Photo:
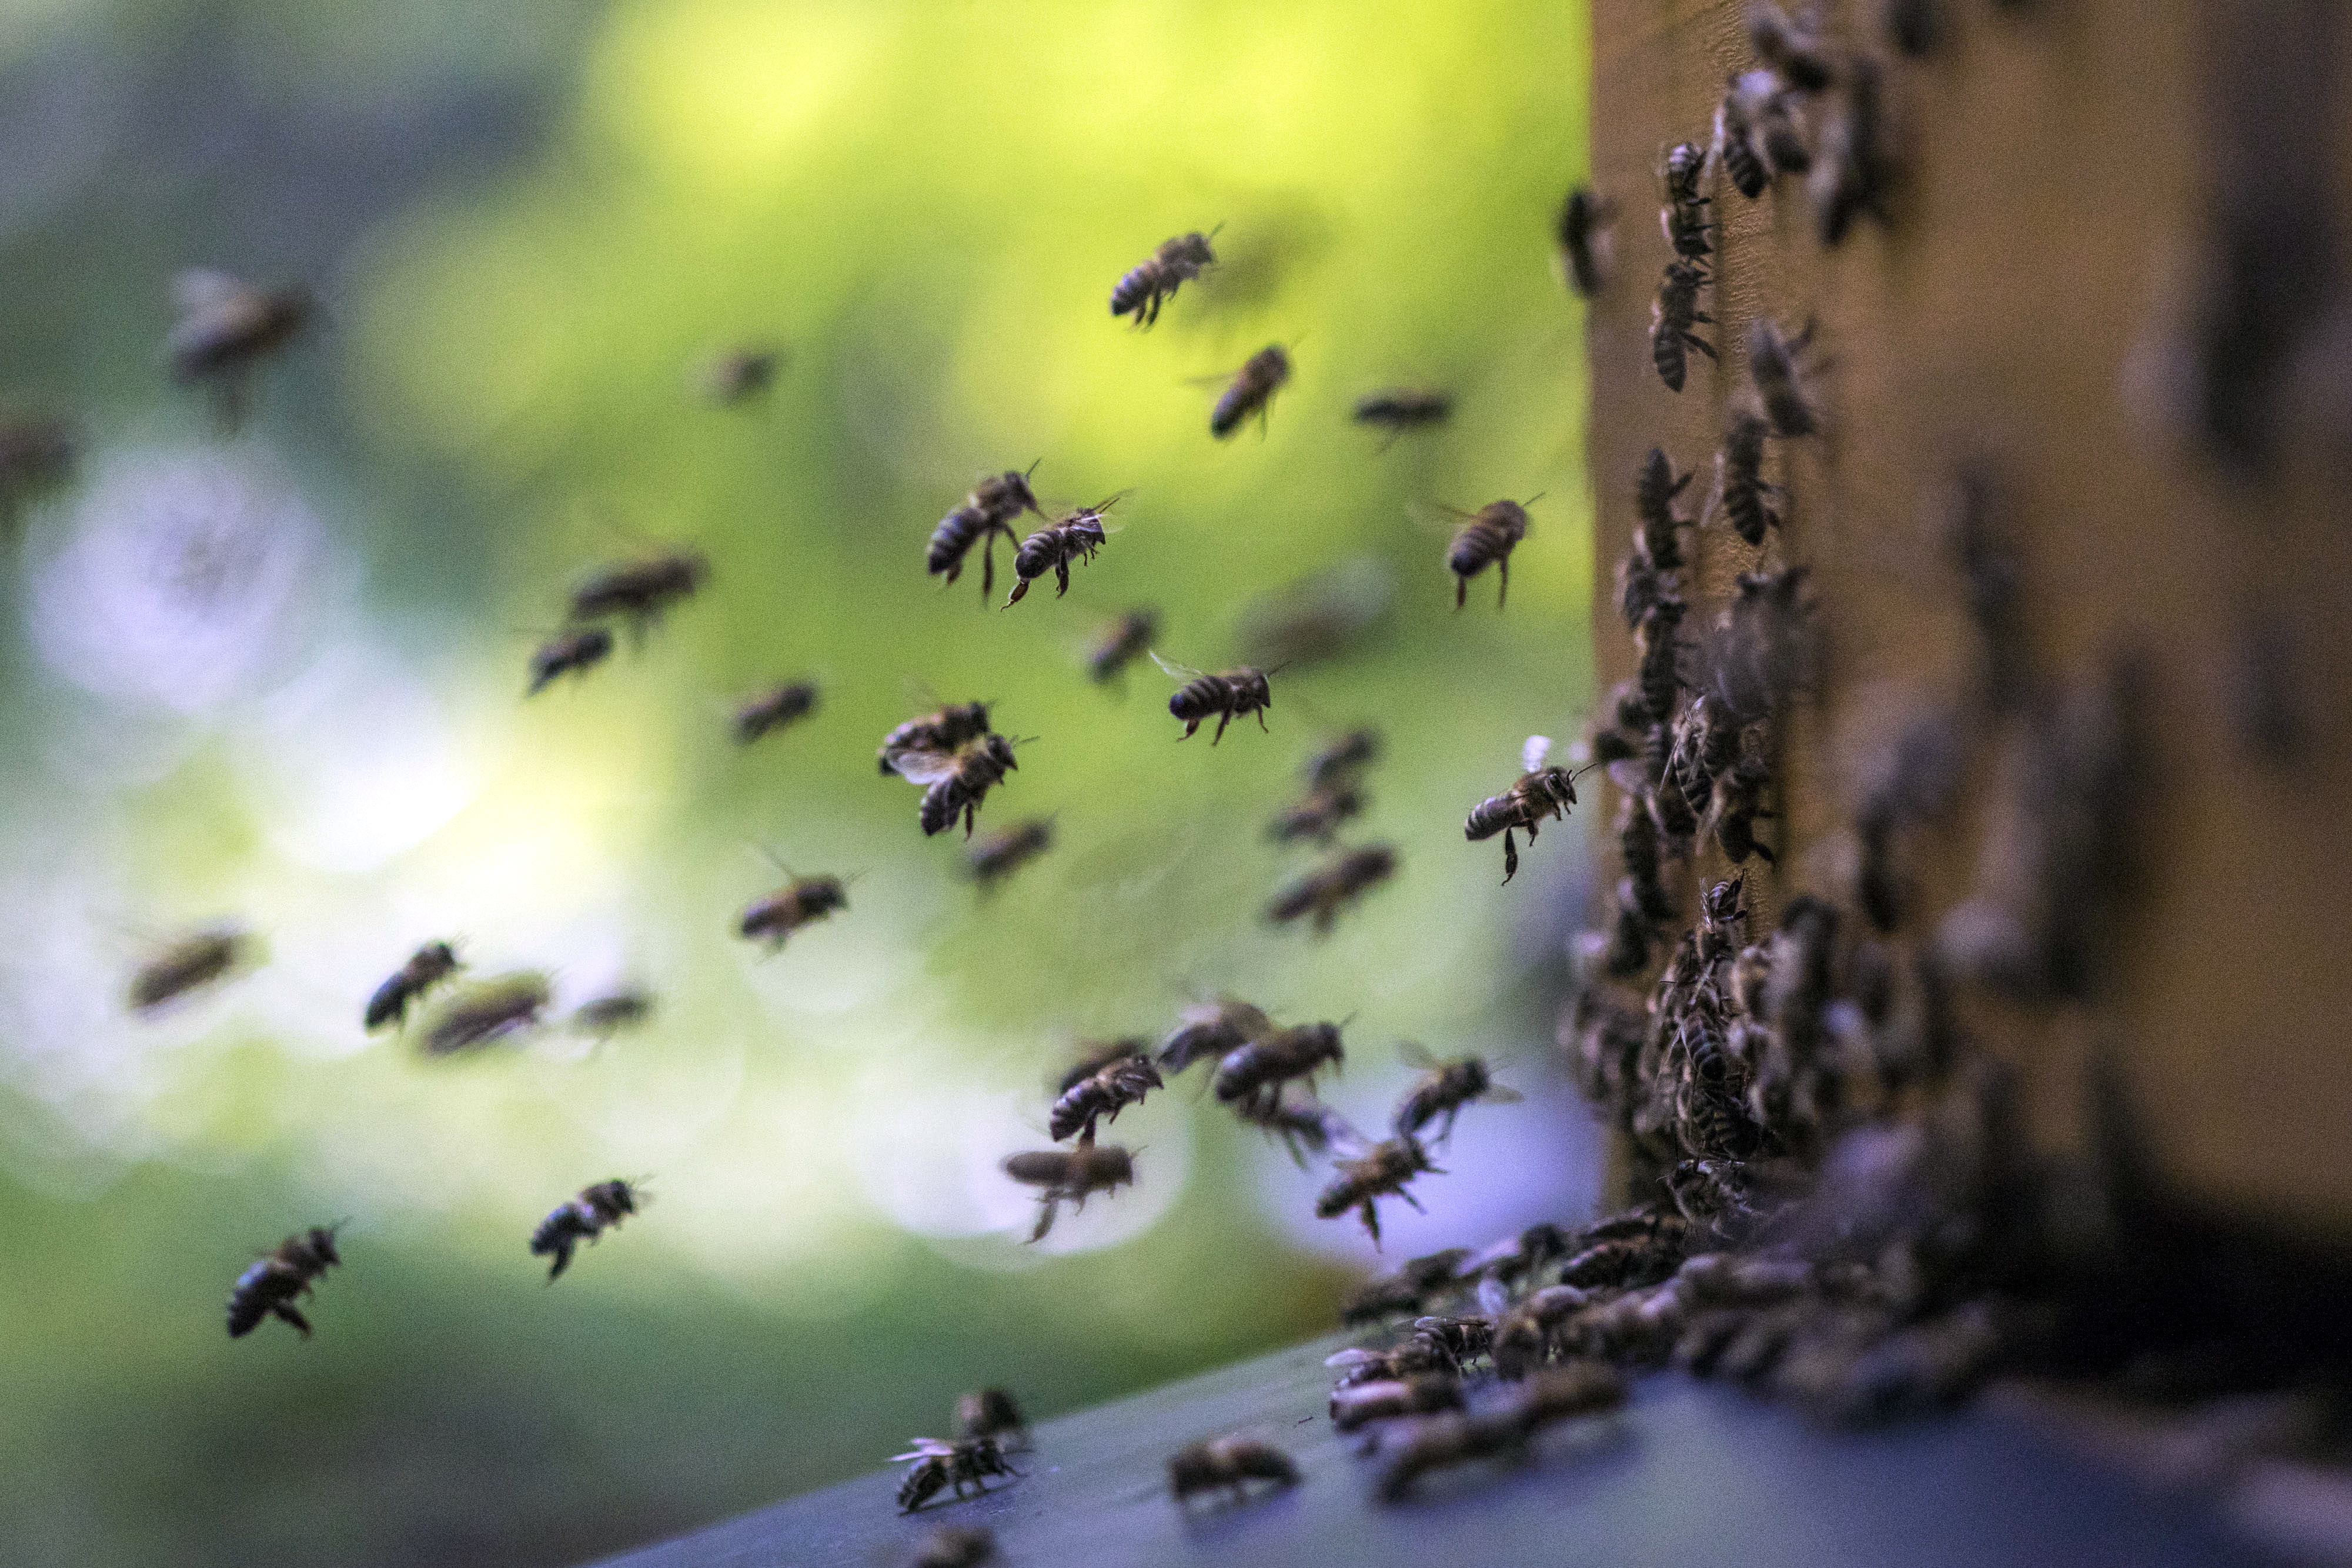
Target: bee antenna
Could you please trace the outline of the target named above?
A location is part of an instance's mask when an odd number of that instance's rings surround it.
[[[746,841],[772,864],[789,877],[799,880],[798,873],[782,862],[781,858],[766,845],[756,841]]]
[[[1024,473],[1024,481],[1031,476],[1033,476],[1035,470],[1042,463],[1042,457],[1034,461]]]
[[[1214,225],[1205,237],[1213,239],[1226,225],[1225,222],[1221,220],[1218,224]]]
[[[1525,502],[1521,503],[1522,507],[1530,507],[1544,497],[1549,492],[1538,492]]]

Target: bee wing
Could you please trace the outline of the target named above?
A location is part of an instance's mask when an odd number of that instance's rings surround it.
[[[958,768],[958,759],[953,754],[936,751],[919,750],[896,754],[892,759],[894,768],[903,779],[919,786],[929,786],[954,776]]]
[[[1352,1368],[1381,1360],[1381,1353],[1362,1348],[1350,1348],[1339,1351],[1326,1358],[1324,1364],[1328,1367]]]
[[[1534,772],[1542,767],[1551,749],[1552,742],[1549,737],[1539,735],[1531,735],[1524,741],[1522,754],[1523,772]]]
[[[1484,1101],[1495,1103],[1521,1103],[1525,1097],[1518,1092],[1502,1084],[1490,1084],[1487,1090],[1479,1096]]]
[[[1479,1281],[1475,1294],[1481,1311],[1492,1317],[1498,1317],[1507,1310],[1510,1304],[1510,1293],[1507,1287],[1496,1278],[1489,1276]]]
[[[221,307],[242,295],[246,286],[235,277],[219,269],[208,267],[194,267],[178,272],[172,280],[171,292],[173,304],[183,314],[194,314]]]
[[[1606,770],[1611,780],[1628,794],[1640,795],[1649,788],[1649,781],[1641,762],[1634,759],[1623,759],[1610,763]]]
[[[1438,1064],[1429,1051],[1418,1042],[1409,1040],[1399,1042],[1399,1057],[1409,1066],[1423,1071],[1434,1069]]]
[[[1360,1159],[1370,1153],[1374,1144],[1336,1111],[1326,1108],[1323,1113],[1323,1120],[1333,1154],[1341,1159]]]
[[[889,1463],[947,1455],[953,1452],[953,1445],[927,1437],[916,1437],[909,1440],[918,1446],[905,1453],[891,1456]]]
[[[1152,650],[1150,654],[1153,661],[1163,672],[1181,684],[1186,684],[1202,677],[1204,673],[1199,669],[1168,661]]]

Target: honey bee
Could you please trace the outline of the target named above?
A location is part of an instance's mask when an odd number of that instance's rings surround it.
[[[945,1441],[926,1437],[912,1438],[914,1448],[891,1458],[891,1462],[915,1461],[898,1490],[897,1500],[901,1513],[915,1511],[940,1490],[951,1485],[959,1500],[968,1484],[985,1493],[985,1479],[992,1476],[1019,1477],[992,1437],[982,1437]]]
[[[1312,1079],[1325,1063],[1340,1068],[1345,1060],[1339,1025],[1326,1021],[1271,1030],[1231,1051],[1220,1061],[1211,1085],[1219,1103],[1259,1108],[1269,1107],[1278,1101],[1282,1085],[1293,1080],[1305,1080],[1311,1088]]]
[[[1148,650],[1160,626],[1156,612],[1147,608],[1129,611],[1099,635],[1087,655],[1087,665],[1090,680],[1100,685],[1118,680],[1124,691],[1123,674],[1127,665]]]
[[[616,1228],[625,1217],[635,1214],[646,1197],[639,1187],[624,1179],[616,1178],[587,1186],[551,1212],[533,1231],[529,1244],[532,1257],[551,1257],[549,1277],[551,1281],[565,1271],[580,1241],[594,1243],[607,1228]]]
[[[292,1326],[306,1340],[312,1335],[311,1326],[294,1303],[299,1298],[312,1293],[314,1281],[341,1260],[336,1246],[337,1227],[315,1228],[289,1237],[238,1276],[226,1302],[227,1333],[233,1338],[244,1336],[272,1314]]]
[[[897,771],[896,763],[898,755],[916,752],[953,752],[969,741],[991,734],[990,704],[974,702],[944,706],[933,713],[905,721],[887,734],[877,752],[878,772],[886,778]]]
[[[1679,259],[1665,267],[1654,306],[1651,341],[1654,366],[1669,390],[1680,393],[1686,381],[1687,350],[1695,348],[1714,361],[1717,356],[1714,345],[1696,335],[1692,327],[1701,323],[1712,324],[1712,317],[1697,310],[1697,290],[1713,279],[1695,263]]]
[[[1132,1057],[1150,1053],[1149,1042],[1139,1037],[1124,1037],[1117,1039],[1080,1041],[1076,1057],[1054,1082],[1053,1092],[1058,1097],[1105,1068]]]
[[[1793,94],[1769,71],[1748,71],[1734,78],[1729,100],[1735,104],[1753,147],[1759,141],[1772,174],[1803,174],[1812,167],[1813,158],[1800,131]]]
[[[619,618],[628,625],[633,636],[641,636],[671,604],[697,593],[709,574],[709,560],[696,550],[664,550],[633,561],[623,562],[593,571],[572,591],[569,602],[569,618],[576,623]]]
[[[639,1027],[651,1016],[655,1007],[655,998],[641,989],[626,988],[589,999],[573,1010],[568,1024],[576,1032],[604,1039],[625,1030]]]
[[[1030,819],[992,834],[969,849],[966,859],[974,881],[983,892],[993,889],[1002,881],[1050,848],[1053,841],[1053,824],[1045,819]]]
[[[1761,806],[1769,779],[1769,770],[1759,757],[1743,755],[1716,781],[1715,828],[1717,843],[1728,861],[1739,865],[1752,855],[1762,859],[1768,866],[1778,863],[1774,852],[1754,836],[1755,821],[1774,815]]]
[[[1490,1354],[1496,1323],[1492,1318],[1482,1315],[1460,1316],[1424,1316],[1414,1320],[1414,1334],[1434,1346],[1457,1371],[1473,1362]]]
[[[1293,370],[1287,354],[1280,345],[1269,345],[1246,361],[1214,403],[1210,426],[1213,436],[1221,440],[1229,436],[1255,413],[1264,431],[1271,398],[1289,379]]]
[[[1369,1382],[1395,1381],[1433,1374],[1457,1375],[1450,1358],[1432,1341],[1415,1334],[1381,1352],[1358,1348],[1340,1351],[1326,1358],[1325,1365],[1340,1369],[1341,1375],[1338,1386],[1343,1388]]]
[[[734,407],[761,397],[770,391],[783,362],[783,354],[771,348],[739,347],[713,357],[704,366],[698,378],[703,395],[713,404],[722,407]]]
[[[1819,421],[1805,392],[1796,361],[1811,340],[1813,329],[1811,323],[1794,338],[1785,338],[1775,323],[1760,316],[1748,328],[1747,343],[1750,375],[1773,434],[1782,437],[1798,437],[1816,433]]]
[[[908,751],[897,754],[893,759],[899,776],[924,789],[918,817],[926,837],[950,828],[961,814],[968,841],[973,830],[976,815],[988,792],[1015,768],[1014,742],[1003,735],[990,734],[966,742],[954,752]]]
[[[1892,182],[1891,161],[1886,149],[1879,68],[1874,59],[1857,55],[1851,62],[1842,104],[1824,126],[1822,152],[1809,182],[1819,236],[1826,246],[1840,245],[1855,215],[1867,212],[1884,224],[1890,222],[1885,195]]]
[[[1975,461],[1963,465],[1954,476],[1944,520],[1946,548],[1961,576],[1964,602],[1974,633],[1981,700],[1995,714],[2010,712],[2031,683],[2021,615],[2021,583],[2018,559],[2002,539],[2000,520],[2003,507],[1999,478],[1989,465]]]
[[[1571,289],[1580,298],[1592,298],[1602,287],[1612,256],[1610,225],[1613,204],[1580,185],[1568,193],[1555,222],[1555,237],[1562,271]]]
[[[428,990],[463,967],[451,946],[445,941],[433,941],[418,947],[397,971],[381,984],[372,995],[363,1011],[363,1028],[372,1032],[388,1024],[403,1025],[411,1004],[419,1001]]]
[[[167,945],[137,967],[128,988],[128,1002],[132,1010],[146,1014],[187,993],[220,981],[251,956],[255,949],[250,935],[237,926],[222,926],[191,934]]]
[[[1041,1212],[1028,1241],[1034,1243],[1049,1233],[1063,1203],[1081,1211],[1087,1195],[1134,1183],[1132,1155],[1123,1146],[1081,1144],[1071,1149],[1025,1152],[1009,1155],[1001,1166],[1016,1182],[1040,1188]]]
[[[1355,774],[1379,758],[1381,738],[1376,730],[1361,728],[1348,733],[1329,742],[1309,756],[1302,769],[1308,789],[1319,789],[1352,779]]]
[[[1303,840],[1328,846],[1341,824],[1358,815],[1365,806],[1365,796],[1353,783],[1343,781],[1318,788],[1277,813],[1269,825],[1269,837],[1279,843]]]
[[[1675,502],[1696,476],[1690,472],[1675,476],[1671,462],[1661,447],[1652,447],[1645,455],[1635,485],[1635,508],[1639,525],[1633,548],[1656,572],[1675,572],[1683,563],[1677,530],[1689,521],[1675,511]]]
[[[223,423],[233,427],[242,419],[245,380],[258,363],[280,351],[310,321],[316,308],[310,296],[302,288],[262,289],[213,268],[184,270],[173,281],[173,295],[179,316],[164,345],[174,378],[184,386],[211,382]]]
[[[1036,531],[1021,543],[1015,556],[1016,581],[1007,599],[1006,609],[1024,597],[1032,581],[1050,570],[1055,574],[1058,598],[1067,591],[1070,565],[1075,559],[1091,561],[1096,551],[1108,541],[1101,517],[1119,497],[1115,496],[1091,507],[1082,507]]]
[[[1626,902],[1644,918],[1663,924],[1675,919],[1677,906],[1665,889],[1662,874],[1662,847],[1656,822],[1640,799],[1630,795],[1623,800],[1617,824],[1621,860],[1634,897]]]
[[[1190,737],[1211,715],[1218,716],[1219,723],[1211,744],[1218,744],[1230,720],[1254,713],[1259,716],[1262,731],[1266,728],[1263,713],[1271,706],[1269,672],[1244,665],[1213,675],[1161,659],[1154,651],[1150,656],[1165,674],[1183,684],[1169,701],[1170,713],[1186,725],[1181,739]]]
[[[443,1057],[475,1049],[539,1023],[551,998],[545,977],[533,973],[514,973],[478,982],[451,998],[427,1027],[421,1045],[427,1056]]]
[[[764,941],[772,953],[782,948],[791,935],[803,927],[847,908],[845,888],[841,877],[827,874],[806,877],[794,876],[785,887],[758,899],[745,908],[739,920],[739,935],[746,939]]]
[[[910,1568],[974,1568],[996,1559],[995,1540],[992,1531],[983,1526],[942,1525],[929,1533],[912,1559]]]
[[[1333,1390],[1329,1402],[1329,1417],[1336,1430],[1348,1433],[1373,1421],[1465,1408],[1463,1392],[1459,1377],[1433,1372],[1404,1379],[1354,1383]]]
[[[1358,400],[1352,412],[1352,422],[1381,429],[1386,434],[1380,447],[1384,453],[1402,434],[1445,422],[1450,418],[1454,404],[1452,394],[1428,389],[1393,388],[1371,393]]]
[[[13,523],[26,501],[39,491],[69,476],[75,464],[79,444],[71,428],[57,419],[35,416],[20,416],[0,421],[0,525]]]
[[[1000,1447],[1026,1447],[1028,1424],[1014,1398],[1004,1388],[992,1386],[964,1393],[957,1401],[955,1410],[956,1434],[961,1439],[986,1437],[1000,1440]]]
[[[1305,1169],[1307,1153],[1323,1153],[1335,1139],[1350,1135],[1350,1131],[1337,1113],[1308,1096],[1301,1103],[1278,1092],[1271,1101],[1242,1101],[1233,1105],[1237,1118],[1279,1140],[1297,1165]]]
[[[1181,1508],[1196,1493],[1226,1489],[1235,1503],[1244,1498],[1249,1481],[1262,1479],[1281,1487],[1297,1485],[1300,1478],[1295,1463],[1283,1451],[1261,1440],[1235,1434],[1194,1443],[1171,1458],[1168,1463],[1171,1491]]]
[[[1394,874],[1396,861],[1394,847],[1381,842],[1343,851],[1310,873],[1280,889],[1266,908],[1266,919],[1278,925],[1311,915],[1315,935],[1325,936],[1333,928],[1339,910]]]
[[[1472,842],[1482,841],[1500,832],[1504,838],[1506,884],[1517,873],[1518,859],[1513,831],[1523,828],[1532,843],[1538,834],[1539,821],[1548,818],[1559,820],[1578,802],[1570,770],[1544,763],[1551,744],[1548,737],[1530,736],[1522,747],[1523,775],[1504,793],[1486,799],[1472,809],[1465,822],[1465,838]]]
[[[1223,1058],[1244,1045],[1274,1033],[1275,1027],[1264,1010],[1228,995],[1210,1003],[1196,1004],[1181,1011],[1181,1024],[1160,1044],[1159,1062],[1167,1072],[1180,1073],[1198,1061]]]
[[[530,661],[530,681],[525,695],[534,695],[564,674],[582,675],[611,655],[614,645],[611,632],[602,626],[590,626],[561,632],[535,648]]]
[[[1685,141],[1669,148],[1660,168],[1667,199],[1660,213],[1661,227],[1677,258],[1691,263],[1702,262],[1713,253],[1708,235],[1716,226],[1708,221],[1705,210],[1712,200],[1699,192],[1707,159],[1706,151],[1696,143]]]
[[[1410,1135],[1400,1135],[1372,1146],[1359,1157],[1340,1159],[1334,1163],[1339,1176],[1318,1195],[1316,1208],[1317,1217],[1328,1219],[1355,1210],[1377,1247],[1381,1241],[1376,1200],[1387,1195],[1401,1197],[1418,1211],[1422,1207],[1408,1188],[1412,1180],[1421,1174],[1446,1174],[1431,1163],[1423,1146]]]
[[[1944,33],[1940,0],[1884,0],[1883,21],[1888,37],[1901,52],[1916,58],[1934,51]]]
[[[1725,441],[1718,457],[1723,508],[1741,539],[1753,548],[1762,548],[1768,528],[1780,527],[1782,521],[1770,498],[1782,493],[1780,486],[1764,481],[1760,475],[1769,427],[1764,418],[1748,409],[1734,407],[1726,429]]]
[[[812,682],[797,681],[779,685],[743,700],[737,707],[732,717],[733,738],[740,745],[750,745],[770,733],[809,716],[818,706],[818,689]]]
[[[1467,516],[1448,549],[1447,567],[1456,577],[1456,609],[1464,607],[1468,580],[1492,564],[1498,570],[1498,610],[1502,608],[1507,591],[1508,559],[1516,546],[1525,538],[1530,522],[1523,504],[1506,499],[1494,502]]]
[[[1789,86],[1805,93],[1819,92],[1829,86],[1834,75],[1817,33],[1794,22],[1774,0],[1748,0],[1745,18],[1748,38],[1757,56],[1769,65]]]
[[[1350,1326],[1379,1322],[1392,1314],[1420,1315],[1430,1297],[1454,1287],[1471,1256],[1468,1248],[1453,1248],[1406,1261],[1394,1271],[1369,1281],[1342,1303],[1341,1323]]]
[[[1718,105],[1715,118],[1715,157],[1740,194],[1750,201],[1759,198],[1770,183],[1773,172],[1756,143],[1754,128],[1748,120],[1748,106],[1734,86]]]
[[[1009,471],[982,478],[961,505],[945,516],[931,535],[927,549],[927,570],[930,575],[944,575],[948,585],[958,580],[970,549],[977,542],[983,547],[982,602],[992,596],[994,538],[1001,534],[1011,546],[1020,543],[1010,523],[1024,512],[1045,517],[1028,481],[1035,464],[1027,472]]]
[[[1110,298],[1110,312],[1116,317],[1133,314],[1137,329],[1146,329],[1154,324],[1164,301],[1173,297],[1182,283],[1198,277],[1203,268],[1215,265],[1216,258],[1211,245],[1215,230],[1205,235],[1196,231],[1165,240],[1148,259],[1120,277]]]
[[[1098,1120],[1115,1121],[1121,1110],[1142,1101],[1151,1090],[1163,1087],[1163,1081],[1141,1040],[1127,1041],[1137,1049],[1130,1054],[1109,1061],[1066,1087],[1050,1109],[1048,1134],[1056,1144],[1076,1135],[1084,1145],[1093,1144]]]
[[[1423,1075],[1397,1109],[1392,1124],[1394,1132],[1402,1137],[1417,1137],[1424,1126],[1442,1116],[1444,1124],[1433,1142],[1442,1145],[1449,1141],[1458,1112],[1471,1102],[1517,1103],[1523,1098],[1517,1092],[1493,1082],[1484,1060],[1474,1056],[1440,1063],[1417,1043],[1405,1042],[1399,1052],[1407,1064],[1423,1070]]]

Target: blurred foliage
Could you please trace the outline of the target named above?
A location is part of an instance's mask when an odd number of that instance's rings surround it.
[[[1007,1137],[1042,1139],[1044,1077],[1077,1036],[1163,1031],[1186,999],[1230,988],[1292,1019],[1354,1016],[1342,1104],[1370,1125],[1403,1082],[1395,1040],[1489,1051],[1521,1087],[1543,1089],[1547,936],[1581,872],[1568,831],[1502,891],[1496,846],[1462,843],[1462,812],[1510,779],[1528,731],[1570,735],[1589,691],[1590,553],[1576,313],[1549,271],[1548,217],[1582,165],[1586,43],[1580,9],[1525,4],[826,4],[658,0],[576,7],[58,2],[1,30],[0,128],[25,154],[0,187],[0,265],[24,286],[0,331],[0,400],[73,413],[88,438],[81,483],[28,519],[1,703],[0,1239],[11,1255],[0,1369],[1,1531],[39,1562],[567,1563],[870,1467],[975,1381],[1006,1380],[1045,1414],[1322,1329],[1356,1240],[1299,1216],[1298,1176],[1178,1085],[1119,1124],[1142,1178],[1032,1253],[989,1166]],[[1078,666],[1087,637],[1123,608],[1156,604],[1168,658],[1223,668],[1250,601],[1334,568],[1393,582],[1393,604],[1360,652],[1277,677],[1270,725],[1179,746],[1156,669],[1104,692]],[[359,1003],[419,940],[457,936],[478,971],[548,968],[566,1005],[623,979],[659,994],[653,1025],[592,1049],[553,1032],[498,1060],[436,1064],[358,1031]],[[983,904],[870,750],[884,729],[931,702],[982,697],[1028,747],[982,824],[1053,814],[1057,847]],[[1310,862],[1262,837],[1318,737],[1370,719],[1390,737],[1360,833],[1402,845],[1402,872],[1324,943],[1257,921],[1271,888]],[[981,472],[1035,464],[1039,493],[1066,504],[1120,494],[1110,543],[1071,585],[1004,612],[919,570],[928,532]],[[327,323],[262,381],[249,429],[228,438],[159,371],[169,274],[194,262],[318,289]],[[581,571],[659,540],[707,552],[712,585],[604,668],[521,704],[524,659]],[[1425,1183],[1433,1226],[1523,1223],[1591,1188],[1582,1127],[1546,1094],[1465,1119],[1451,1180]],[[222,1337],[218,1301],[245,1262],[292,1228],[349,1215],[344,1267],[320,1285],[317,1339]],[[185,583],[119,602],[89,565],[110,529],[180,572],[196,547],[248,549],[239,643],[161,641]],[[270,962],[159,1022],[121,1017],[121,980],[146,942],[226,913],[262,933]],[[656,1201],[550,1291],[521,1249],[536,1218],[587,1180],[645,1172]],[[1503,615],[1484,579],[1455,613],[1440,507],[1542,494]],[[735,911],[778,879],[761,855],[854,876],[850,910],[764,960],[730,935]],[[1139,335],[1108,316],[1110,284],[1170,234],[1219,224],[1223,263]],[[1210,441],[1211,384],[1269,340],[1290,344],[1298,371],[1260,434]],[[1356,395],[1399,382],[1453,390],[1454,423],[1386,449],[1346,418]],[[725,737],[730,698],[796,674],[823,684],[817,716],[743,752]],[[692,394],[697,365],[740,343],[788,355],[772,393],[723,411]]]

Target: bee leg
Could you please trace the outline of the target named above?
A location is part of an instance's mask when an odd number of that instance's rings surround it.
[[[1505,885],[1514,877],[1519,862],[1511,829],[1506,829],[1504,841],[1506,870]]]
[[[1377,1250],[1381,1249],[1381,1237],[1377,1212],[1374,1201],[1368,1197],[1362,1204],[1360,1211],[1361,1219],[1374,1243]]]
[[[1261,725],[1262,733],[1270,733],[1265,720],[1265,711],[1263,707],[1255,710]]]
[[[1688,345],[1705,353],[1711,361],[1719,359],[1713,346],[1695,334],[1685,333],[1685,338]]]
[[[1418,1212],[1426,1213],[1425,1208],[1413,1197],[1408,1188],[1400,1186],[1396,1194]]]
[[[994,531],[992,528],[985,535],[983,540],[983,603],[992,597],[993,577],[993,565],[992,557]],[[948,579],[950,582],[955,581],[955,573],[960,573],[961,564],[960,560]]]
[[[1213,747],[1220,741],[1232,716],[1231,710],[1227,709],[1221,713],[1219,724],[1216,731],[1213,737]]]
[[[1507,591],[1508,556],[1505,555],[1498,559],[1498,589],[1497,606],[1499,612],[1504,606]]]
[[[1180,741],[1192,737],[1197,729],[1201,721],[1196,719],[1186,721],[1185,727],[1182,735],[1179,737]]]
[[[277,1316],[296,1329],[303,1340],[311,1337],[312,1330],[303,1314],[289,1302],[274,1303],[272,1310]]]
[[[1068,560],[1065,559],[1056,565],[1057,587],[1056,598],[1066,594],[1070,580]]]
[[[1467,576],[1457,571],[1456,598],[1456,607],[1457,611],[1463,608],[1466,599]]]
[[[1029,579],[1022,578],[1017,580],[1003,607],[1009,608],[1024,597],[1029,586]]]

